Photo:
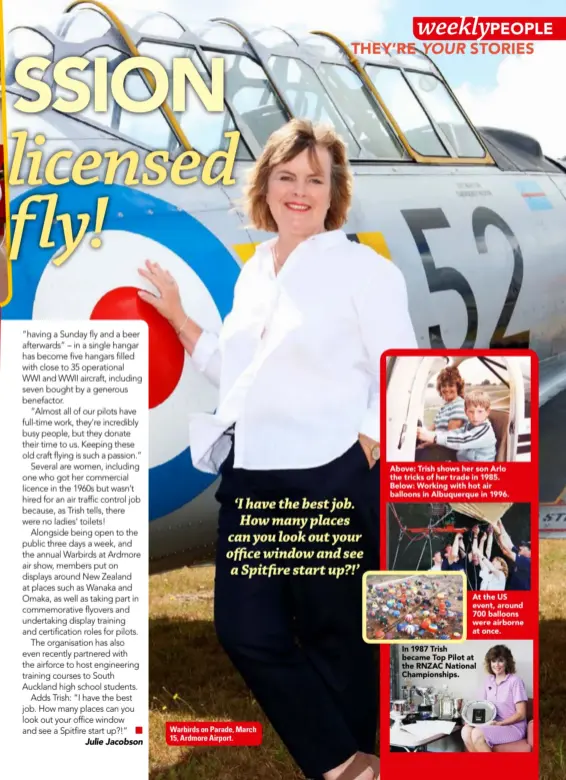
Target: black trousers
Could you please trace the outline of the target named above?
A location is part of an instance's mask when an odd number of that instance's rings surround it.
[[[379,465],[370,470],[359,442],[334,461],[316,468],[274,471],[253,471],[233,467],[233,450],[221,469],[222,479],[217,495],[220,505],[215,588],[215,623],[218,639],[304,774],[315,779],[359,751],[374,753],[378,718],[378,654],[375,647],[363,642],[362,597],[362,576],[365,571],[379,568]],[[248,576],[231,572],[236,565],[241,572],[242,563],[230,558],[231,551],[241,548],[264,551],[268,549],[315,551],[313,560],[277,559],[275,564],[291,567],[291,574]],[[291,542],[286,546],[272,517],[318,517],[322,515],[350,518],[347,527],[316,527],[311,533],[307,527],[299,543]],[[363,558],[348,558],[357,569],[353,574],[296,574],[299,565],[345,567],[346,560],[317,558],[319,550],[336,551],[337,547],[363,552]],[[278,502],[285,499],[300,502],[300,509],[283,511],[237,508],[236,499]],[[304,509],[303,499],[310,503],[347,499],[354,506],[347,510]],[[254,528],[241,524],[242,515],[261,516],[268,524]],[[356,543],[332,544],[334,532],[360,536]],[[271,537],[271,543],[254,542],[258,533]],[[249,539],[231,540],[233,534],[249,535]],[[297,528],[286,527],[283,534],[297,534]],[[251,560],[248,565],[257,566],[258,560]]]

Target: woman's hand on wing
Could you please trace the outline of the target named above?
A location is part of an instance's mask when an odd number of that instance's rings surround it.
[[[181,326],[185,316],[177,282],[168,270],[164,269],[158,263],[145,260],[145,268],[138,269],[139,274],[149,281],[157,290],[157,294],[143,290],[137,291],[140,298],[151,305],[178,330]]]

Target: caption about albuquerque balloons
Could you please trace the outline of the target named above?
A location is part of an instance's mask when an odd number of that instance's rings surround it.
[[[62,740],[78,761],[90,747],[102,747],[91,766],[93,778],[106,770],[104,754],[122,753],[113,746],[129,745],[128,761],[137,753],[145,764],[147,724],[147,574],[148,495],[147,327],[139,322],[44,323],[11,321],[2,324],[1,398],[4,410],[2,469],[7,491],[2,500],[11,524],[4,589],[12,594],[7,622],[11,673],[9,701],[18,702],[18,718],[10,714],[11,743],[26,746],[40,738],[42,763],[48,760],[44,750],[60,751]]]

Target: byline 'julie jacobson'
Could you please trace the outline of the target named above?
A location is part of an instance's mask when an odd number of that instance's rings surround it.
[[[93,738],[95,739],[88,738],[84,745],[95,745],[100,746],[104,744],[107,745],[139,745],[143,744],[143,740],[131,740],[126,738],[120,739],[113,739],[109,737],[105,744],[101,738]]]

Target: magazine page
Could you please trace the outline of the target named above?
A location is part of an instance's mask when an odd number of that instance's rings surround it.
[[[201,9],[173,0],[160,3],[4,0],[0,37],[2,149],[0,216],[0,461],[2,516],[9,529],[1,582],[5,596],[5,641],[3,733],[23,777],[171,779],[390,780],[412,774],[478,776],[478,753],[500,753],[498,771],[553,780],[563,777],[564,691],[559,681],[566,616],[563,594],[566,518],[562,449],[566,428],[566,149],[559,89],[566,53],[566,18],[558,0],[544,0],[535,9],[467,1],[455,11],[449,4],[354,0],[348,7],[290,2],[277,7],[213,0]]]

